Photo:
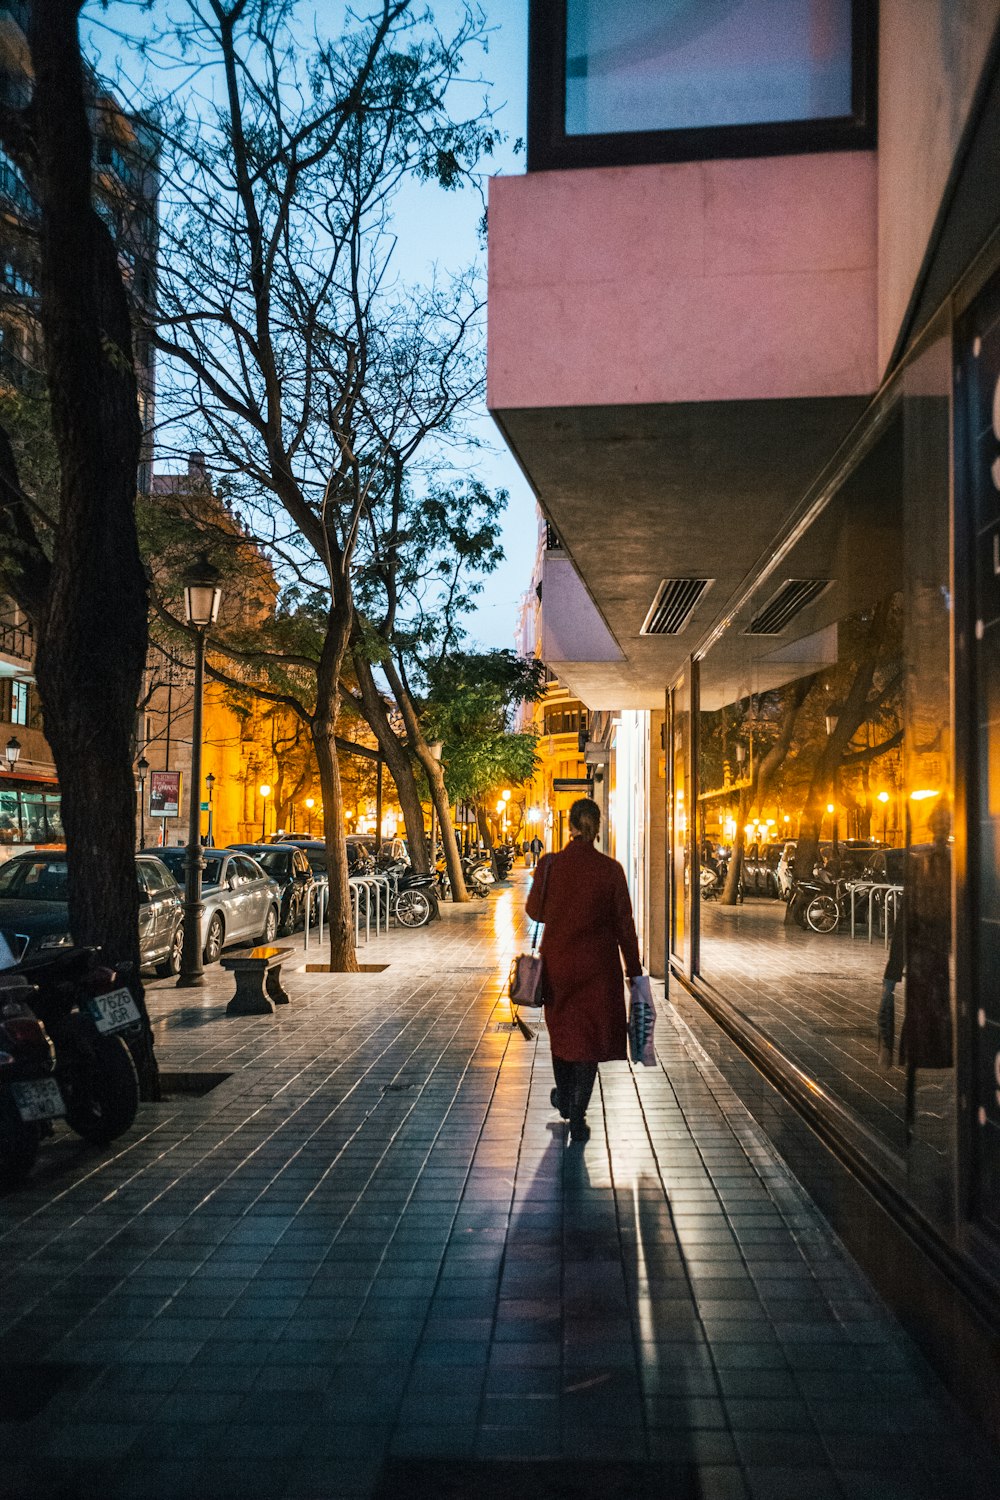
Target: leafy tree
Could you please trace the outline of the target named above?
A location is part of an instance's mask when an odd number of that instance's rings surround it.
[[[383,0],[368,18],[354,18],[336,43],[312,36],[296,23],[293,7],[264,0],[189,0],[181,34],[188,66],[211,84],[187,89],[180,105],[164,111],[165,190],[156,346],[172,365],[171,414],[238,489],[245,528],[286,573],[321,603],[319,649],[285,661],[309,683],[273,695],[308,723],[317,758],[325,810],[331,889],[331,966],[355,969],[336,739],[345,663],[355,637],[355,582],[362,538],[399,466],[406,472],[429,437],[450,431],[482,380],[477,335],[481,299],[467,275],[412,290],[392,278],[393,201],[402,184],[418,179],[457,188],[495,137],[484,110],[457,122],[448,114],[467,49],[482,38],[482,18],[465,8],[448,40],[407,0]]]
[[[428,733],[442,741],[446,783],[452,797],[473,801],[481,834],[488,847],[493,843],[487,812],[490,799],[506,786],[519,786],[531,779],[537,768],[536,735],[514,733],[511,727],[516,706],[525,701],[536,701],[544,691],[544,665],[536,660],[525,660],[508,649],[484,653],[456,652],[440,659],[426,670],[428,691],[423,711]]]

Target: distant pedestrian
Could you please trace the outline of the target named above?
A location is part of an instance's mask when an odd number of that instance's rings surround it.
[[[541,945],[546,1023],[551,1043],[555,1083],[550,1102],[569,1123],[573,1142],[585,1142],[591,1133],[585,1118],[600,1062],[623,1059],[627,1057],[627,1027],[622,962],[630,979],[643,973],[625,873],[620,864],[594,848],[600,825],[600,808],[591,799],[583,798],[573,803],[569,818],[571,840],[563,850],[540,860],[527,901],[527,915],[545,925]]]
[[[529,867],[533,867],[537,865],[539,858],[543,851],[544,846],[538,835],[534,835],[527,847],[529,851],[530,862]]]

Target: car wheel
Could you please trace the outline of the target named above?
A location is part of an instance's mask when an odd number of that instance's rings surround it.
[[[179,924],[172,938],[170,948],[166,957],[156,965],[155,972],[159,978],[168,978],[177,975],[180,971],[182,961],[184,933],[183,924]]]
[[[224,940],[224,922],[221,914],[215,913],[211,919],[208,930],[203,956],[203,960],[207,965],[218,961],[222,951]]]
[[[260,943],[269,946],[274,942],[278,928],[278,911],[272,906],[269,908],[263,931],[260,938]]]

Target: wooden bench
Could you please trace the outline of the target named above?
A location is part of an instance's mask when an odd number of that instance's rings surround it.
[[[292,948],[263,945],[222,957],[221,967],[236,974],[236,994],[227,1006],[226,1016],[239,1016],[273,1014],[274,1005],[289,1004],[289,997],[281,986],[280,973],[282,963],[293,952]]]

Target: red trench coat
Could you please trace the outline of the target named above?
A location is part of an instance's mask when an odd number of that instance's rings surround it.
[[[642,973],[636,933],[624,871],[616,861],[596,850],[591,842],[575,837],[563,850],[540,860],[526,904],[528,916],[545,922],[541,948],[543,960],[543,992],[546,996],[545,1016],[553,1055],[569,1062],[603,1062],[627,1057],[627,1022],[620,950],[629,977]],[[548,870],[543,913],[542,890]]]

